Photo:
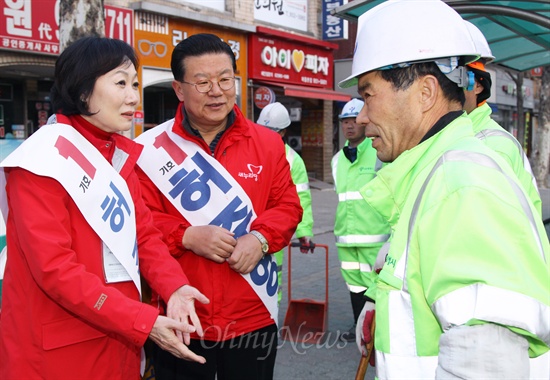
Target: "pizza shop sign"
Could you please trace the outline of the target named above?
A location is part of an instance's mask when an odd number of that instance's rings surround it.
[[[273,38],[259,37],[256,35],[251,35],[249,55],[251,72],[248,76],[252,79],[267,80],[279,82],[327,88],[333,88],[333,62],[332,51],[325,49],[312,46],[298,45],[289,41]]]

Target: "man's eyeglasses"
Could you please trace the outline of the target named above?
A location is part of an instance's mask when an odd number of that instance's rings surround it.
[[[209,80],[204,80],[199,82],[193,83],[182,81],[181,82],[186,84],[193,85],[199,93],[207,93],[212,89],[213,85],[213,81]],[[221,90],[227,91],[233,88],[235,84],[235,77],[225,77],[218,80],[217,83]]]

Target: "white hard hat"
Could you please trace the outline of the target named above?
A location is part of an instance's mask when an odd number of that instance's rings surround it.
[[[464,64],[474,61],[479,57],[464,21],[458,13],[441,0],[388,0],[373,8],[359,17],[351,76],[340,82],[339,86],[343,88],[350,87],[357,84],[357,77],[370,71],[401,67],[406,67],[409,63],[435,61],[440,58],[462,58]]]
[[[363,107],[365,103],[361,100],[354,98],[345,104],[340,115],[339,114],[339,119],[350,118],[354,117],[353,118],[357,117],[357,116]]]
[[[493,62],[495,58],[492,53],[488,43],[485,37],[479,28],[472,23],[464,19],[464,21],[470,33],[472,39],[476,48],[477,53],[480,55],[480,59],[484,61],[484,63],[488,63]]]
[[[275,131],[279,131],[284,129],[288,127],[291,123],[288,111],[280,102],[276,102],[267,105],[263,108],[257,121],[257,123]]]

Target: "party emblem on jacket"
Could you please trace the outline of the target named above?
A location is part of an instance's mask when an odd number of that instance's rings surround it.
[[[241,172],[238,173],[238,176],[241,177],[246,178],[244,179],[253,178],[256,182],[258,179],[258,175],[262,172],[263,168],[263,166],[262,165],[256,166],[257,165],[248,164],[247,167],[248,167],[249,173],[245,173]]]

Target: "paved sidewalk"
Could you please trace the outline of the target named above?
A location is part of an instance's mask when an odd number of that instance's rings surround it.
[[[325,340],[318,344],[289,342],[280,338],[275,371],[275,380],[295,379],[300,380],[335,380],[354,379],[360,358],[356,343],[343,343],[338,340],[339,334],[348,330],[352,323],[352,313],[348,291],[340,273],[336,248],[334,243],[333,226],[337,198],[332,185],[320,181],[310,180],[314,221],[314,242],[329,246],[329,282],[328,319]],[[297,247],[292,250],[292,299],[310,299],[325,302],[325,250],[316,250],[314,254],[302,255]],[[279,312],[279,328],[283,326],[288,304],[288,267],[286,257],[283,272],[283,295]],[[550,189],[540,189],[543,206],[543,218],[550,218]],[[374,379],[374,369],[369,366],[365,379],[370,380]]]
[[[356,343],[343,343],[338,338],[340,333],[346,332],[353,323],[349,293],[340,273],[340,267],[334,242],[333,227],[337,198],[332,185],[311,179],[313,213],[314,219],[314,243],[328,245],[329,253],[328,266],[329,278],[328,305],[326,334],[321,343],[301,343],[286,341],[280,338],[275,371],[275,380],[303,380],[354,379],[360,358]],[[293,248],[291,265],[292,273],[292,300],[309,299],[325,302],[325,275],[326,255],[324,249],[317,249],[314,254],[301,254],[298,248]],[[283,327],[288,305],[288,261],[285,257],[283,272],[283,295],[279,312],[279,327]],[[374,369],[370,367],[365,378],[369,380],[374,378]]]

